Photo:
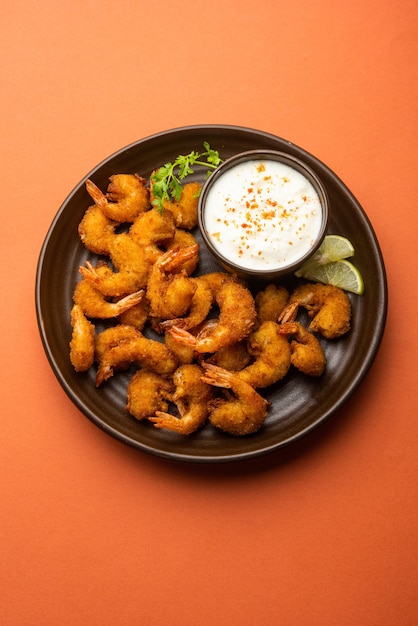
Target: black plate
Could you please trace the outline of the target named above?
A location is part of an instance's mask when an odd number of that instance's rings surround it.
[[[249,459],[278,449],[304,436],[335,413],[355,391],[370,369],[379,347],[384,330],[387,308],[387,283],[382,255],[371,224],[358,202],[341,180],[327,167],[312,155],[289,142],[268,133],[242,127],[222,125],[201,125],[174,129],[150,136],[124,148],[100,163],[72,191],[59,210],[48,232],[40,254],[36,282],[36,305],[39,328],[46,354],[54,373],[68,396],[84,415],[105,432],[126,444],[159,457],[188,462],[222,462]],[[331,213],[328,232],[347,236],[352,242],[356,251],[354,262],[364,277],[365,291],[363,296],[351,296],[353,315],[352,331],[340,340],[322,342],[327,358],[326,372],[318,381],[292,371],[279,383],[264,394],[273,404],[264,426],[254,435],[243,437],[228,436],[208,425],[196,433],[186,437],[154,428],[148,421],[138,422],[125,411],[128,374],[119,374],[96,390],[94,368],[84,374],[75,373],[69,359],[69,343],[71,332],[69,320],[74,286],[79,277],[78,267],[93,256],[82,246],[76,228],[91,201],[85,189],[85,182],[88,177],[105,191],[110,175],[118,173],[138,173],[147,178],[160,165],[192,150],[201,150],[205,140],[225,159],[239,152],[254,149],[273,149],[288,153],[305,161],[324,182],[329,196]],[[202,245],[200,272],[215,269],[214,261]],[[203,172],[196,171],[195,177],[203,181]]]

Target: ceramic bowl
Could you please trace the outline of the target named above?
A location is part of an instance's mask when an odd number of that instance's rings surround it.
[[[209,251],[223,268],[244,278],[276,280],[293,273],[309,258],[315,253],[325,237],[329,215],[329,202],[325,187],[319,177],[306,163],[292,155],[272,150],[251,150],[234,155],[220,165],[204,184],[199,200],[198,211],[199,225],[202,237]]]

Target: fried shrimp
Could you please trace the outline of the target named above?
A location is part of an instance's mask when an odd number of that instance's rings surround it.
[[[130,227],[129,233],[134,242],[141,247],[148,248],[153,246],[157,246],[173,239],[176,230],[173,213],[166,209],[162,214],[155,208],[140,214]]]
[[[212,307],[213,301],[214,299],[211,287],[203,280],[200,279],[203,277],[197,277],[192,279],[196,288],[190,303],[187,315],[181,318],[173,318],[168,320],[164,320],[160,325],[163,330],[168,330],[174,327],[181,328],[186,331],[189,331],[198,326],[205,321]]]
[[[255,321],[256,315],[254,299],[250,291],[243,284],[231,280],[224,283],[216,294],[215,299],[219,307],[220,313],[217,323],[210,324],[208,328],[196,336],[181,328],[175,326],[169,330],[177,340],[191,346],[197,353],[213,353],[226,346],[234,344],[248,336],[251,331]]]
[[[214,273],[204,274],[194,278],[196,286],[196,290],[191,302],[187,316],[162,322],[161,327],[165,330],[175,327],[185,330],[190,330],[202,325],[208,330],[208,325],[205,321],[215,301],[216,294],[226,282],[237,281],[236,277],[228,273],[222,272],[212,272]],[[211,327],[214,328],[214,320],[210,322]]]
[[[87,249],[95,254],[104,255],[109,255],[110,250],[110,246],[115,236],[115,229],[119,224],[108,218],[102,211],[100,207],[96,205],[92,205],[86,211],[78,227],[78,233],[82,242]]]
[[[110,246],[109,252],[112,263],[117,271],[113,271],[109,268],[107,273],[100,273],[90,262],[86,262],[85,266],[80,267],[80,272],[83,277],[94,285],[103,295],[111,297],[119,297],[139,290],[145,287],[147,282],[149,273],[153,264],[158,256],[157,250],[141,247],[126,233],[122,233],[114,238]]]
[[[164,209],[170,210],[174,215],[176,226],[183,229],[190,230],[196,227],[198,222],[197,211],[199,197],[202,186],[199,182],[191,182],[185,184],[182,189],[181,195],[179,201],[164,202]]]
[[[164,340],[165,344],[170,351],[178,360],[179,364],[191,364],[194,360],[195,354],[193,348],[177,341],[170,333],[166,332],[164,336]]]
[[[145,369],[141,369],[136,372],[128,383],[127,392],[127,404],[126,408],[130,414],[139,420],[145,419],[159,411],[167,411],[174,390],[174,386],[170,379]]]
[[[173,374],[173,380],[175,387],[175,391],[171,399],[176,405],[178,412],[178,417],[169,413],[161,411],[156,411],[154,416],[148,418],[153,423],[156,428],[164,428],[183,435],[188,435],[194,432],[206,422],[208,415],[208,404],[214,397],[214,391],[212,386],[202,381],[203,370],[198,364],[186,364],[179,367]]]
[[[141,301],[137,304],[122,313],[118,316],[118,320],[120,324],[129,325],[134,327],[139,330],[143,330],[148,320],[149,316],[149,303],[145,296]]]
[[[255,297],[255,301],[257,314],[256,326],[260,326],[265,321],[277,321],[288,301],[289,297],[289,291],[283,286],[278,286],[274,284],[269,284],[262,290],[257,293]]]
[[[285,336],[292,336],[293,338],[290,343],[291,358],[291,362],[298,370],[307,375],[315,377],[321,376],[324,370],[326,363],[326,359],[321,345],[317,338],[307,329],[301,324],[297,322],[288,322],[280,325],[280,333]]]
[[[86,316],[90,318],[109,319],[119,315],[139,303],[142,299],[144,294],[143,290],[136,291],[122,298],[115,302],[108,301],[100,291],[88,280],[83,279],[76,284],[73,296],[73,300],[75,304],[79,305]],[[109,268],[101,266],[97,268],[98,276],[103,275],[104,271]]]
[[[251,333],[247,341],[249,354],[254,358],[254,362],[243,369],[237,374],[239,378],[256,388],[265,388],[281,380],[287,373],[290,367],[291,361],[291,352],[288,340],[280,332],[280,327],[278,323],[271,321],[265,321],[259,328]]]
[[[72,306],[71,315],[72,335],[70,343],[70,359],[73,366],[76,371],[81,372],[87,371],[94,363],[95,345],[95,326],[86,318],[80,305],[76,304]]]
[[[154,264],[150,272],[147,289],[147,295],[150,305],[150,312],[151,316],[162,319],[173,319],[185,314],[189,308],[197,286],[195,281],[188,276],[181,268],[189,259],[198,256],[199,244],[184,248],[173,248],[164,253]]]
[[[247,345],[245,339],[230,346],[223,347],[209,358],[207,362],[218,366],[229,371],[241,371],[249,364],[251,357],[247,349]]]
[[[164,375],[171,374],[176,368],[178,364],[177,360],[174,355],[170,352],[166,345],[157,340],[155,340],[145,337],[140,331],[136,331],[136,337],[128,341],[122,341],[115,346],[105,351],[99,362],[96,377],[96,386],[98,386],[113,375],[114,370],[127,363],[136,364],[158,374]]]
[[[106,195],[89,179],[86,183],[86,187],[89,194],[95,203],[106,217],[119,223],[126,222],[133,222],[138,215],[150,208],[149,191],[146,187],[145,183],[145,179],[136,174],[118,174],[110,177]]]
[[[116,324],[118,325],[107,328],[96,335],[95,342],[95,358],[97,362],[100,362],[103,358],[107,351],[123,342],[134,340],[138,337],[137,331],[133,326],[122,324]],[[122,369],[126,369],[130,365],[129,361]]]
[[[246,435],[256,432],[264,423],[270,403],[264,398],[249,384],[243,380],[236,374],[210,364],[204,364],[205,373],[202,379],[206,383],[229,390],[224,398],[216,398],[208,403],[209,413],[209,420],[213,426],[227,433],[234,435]]]
[[[295,289],[291,295],[289,302],[280,316],[278,320],[282,322],[295,321],[299,306],[304,307],[312,319],[310,326],[311,330],[319,333],[328,339],[336,338],[346,333],[350,330],[351,307],[350,301],[346,293],[341,289],[335,286],[316,283],[310,283],[300,286]]]
[[[218,271],[200,275],[199,279],[206,284],[206,285],[211,291],[214,298],[216,294],[224,284],[230,282],[239,282],[238,278],[234,275],[226,272]]]
[[[167,251],[173,248],[178,248],[176,247],[184,248],[195,245],[199,245],[196,239],[192,233],[183,229],[176,228],[173,238],[166,242],[164,241],[161,246]],[[197,255],[192,257],[188,260],[183,263],[182,267],[188,275],[192,275],[196,269],[199,261],[199,255]]]

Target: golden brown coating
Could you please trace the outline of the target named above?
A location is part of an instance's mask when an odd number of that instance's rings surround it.
[[[256,388],[265,388],[281,380],[287,373],[290,367],[291,359],[291,353],[289,343],[286,338],[280,332],[280,328],[279,324],[273,321],[265,321],[258,329],[252,332],[248,338],[248,351],[255,361],[249,365],[237,374],[239,378]]]
[[[174,386],[171,380],[158,374],[149,371],[145,369],[140,369],[134,374],[129,382],[127,389],[127,409],[129,413],[139,420],[145,419],[159,411],[167,411],[174,390]]]
[[[133,222],[139,214],[148,210],[150,206],[149,191],[146,187],[145,183],[145,179],[136,174],[118,174],[110,177],[110,185],[109,183],[106,195],[89,179],[86,183],[86,188],[89,194],[95,203],[106,217],[113,221],[121,223],[126,222]]]
[[[76,371],[81,372],[87,371],[93,364],[94,360],[95,344],[95,326],[85,317],[82,308],[76,304],[72,307],[71,314],[72,334],[70,344],[70,359],[73,366]]]
[[[105,296],[96,288],[95,284],[84,278],[76,284],[73,296],[74,303],[80,306],[86,316],[90,318],[109,319],[119,315],[125,311],[138,304],[142,299],[144,294],[143,290],[141,290],[131,293],[115,302],[107,300]],[[106,266],[101,265],[94,269],[99,278],[103,279],[113,272]]]
[[[84,278],[97,288],[104,296],[113,297],[123,296],[139,290],[146,286],[150,270],[157,257],[160,253],[154,248],[145,248],[139,245],[126,233],[121,233],[112,242],[110,246],[110,257],[115,270],[105,273],[101,273],[88,262],[80,268],[80,272]]]
[[[212,353],[218,351],[220,348],[234,344],[248,336],[254,324],[256,317],[254,298],[249,290],[239,282],[227,281],[220,288],[214,297],[219,307],[220,313],[217,323],[212,324],[196,336],[178,327],[173,327],[170,331],[177,340],[192,346],[198,353]]]
[[[150,315],[163,320],[176,318],[185,314],[189,308],[197,286],[194,280],[180,270],[189,259],[198,257],[199,249],[198,244],[184,248],[171,248],[156,261],[151,269],[147,286],[147,295],[150,305]]]
[[[289,296],[288,290],[283,286],[273,284],[269,284],[262,290],[258,292],[255,297],[257,316],[256,326],[260,326],[265,321],[272,321],[276,322],[288,302]]]
[[[143,297],[140,302],[122,313],[118,316],[118,320],[120,324],[129,325],[134,327],[138,330],[143,330],[148,320],[149,316],[149,303],[146,297]]]
[[[166,332],[164,336],[164,340],[167,347],[174,355],[177,359],[180,364],[189,364],[193,362],[195,358],[195,353],[193,348],[175,340],[175,339],[170,333]]]
[[[155,207],[138,216],[129,229],[129,233],[133,240],[140,246],[146,248],[151,246],[162,245],[174,238],[176,229],[174,217],[171,211],[166,210],[161,214]]]
[[[198,223],[198,203],[202,185],[198,182],[189,182],[184,185],[181,194],[179,201],[164,202],[164,210],[170,210],[174,215],[176,226],[183,229],[190,230],[196,227]]]
[[[196,289],[191,300],[187,315],[181,318],[173,318],[162,322],[161,326],[164,330],[168,330],[174,327],[181,328],[186,331],[191,331],[203,323],[204,323],[212,307],[213,301],[214,300],[213,293],[207,282],[201,279],[202,277],[191,278],[194,283]]]
[[[243,340],[230,346],[223,347],[208,359],[207,362],[218,366],[229,371],[234,371],[236,372],[244,369],[249,364],[251,357],[248,351],[246,341]]]
[[[240,378],[238,374],[231,372],[210,364],[204,364],[205,372],[203,379],[205,383],[230,390],[227,396],[223,398],[216,398],[209,402],[209,420],[213,426],[227,433],[234,435],[247,435],[258,431],[264,423],[270,403],[265,399],[249,384]]]
[[[297,322],[288,322],[280,325],[280,333],[287,336],[293,336],[290,344],[291,358],[291,363],[300,371],[307,375],[315,377],[321,376],[324,370],[326,363],[325,355],[321,345],[317,338],[307,329],[301,324]]]
[[[121,364],[131,363],[145,368],[158,374],[166,375],[173,373],[178,364],[176,357],[170,352],[166,345],[157,340],[151,339],[144,336],[140,331],[136,331],[136,337],[128,341],[123,341],[110,349],[105,351],[99,363],[96,376],[96,385],[98,386],[111,377],[116,369],[120,368]]]
[[[160,429],[164,428],[183,435],[188,435],[194,432],[206,422],[208,415],[208,405],[214,396],[214,391],[211,386],[202,380],[203,370],[198,364],[186,364],[181,366],[173,373],[173,382],[175,386],[175,390],[172,399],[176,405],[178,412],[178,416],[173,415],[162,411],[156,411],[155,415],[151,415],[149,419],[155,427]]]
[[[293,321],[296,317],[299,305],[304,307],[312,319],[310,326],[311,330],[319,333],[329,340],[338,337],[350,331],[351,307],[351,303],[346,293],[341,289],[335,286],[316,283],[309,283],[297,287],[292,293],[288,304],[285,308],[280,317],[280,322]]]
[[[118,324],[102,331],[95,336],[95,360],[100,363],[103,359],[107,351],[123,342],[134,340],[138,337],[137,329],[132,326],[123,324]]]
[[[199,244],[192,233],[183,229],[176,228],[173,238],[167,241],[164,241],[162,245],[167,251],[174,248],[184,248]],[[187,260],[184,260],[182,267],[190,277],[197,268],[200,256],[196,255]]]
[[[104,214],[100,207],[96,205],[92,205],[86,211],[78,227],[78,233],[82,242],[87,249],[93,253],[101,255],[109,255],[111,243],[115,237],[115,229],[119,224],[111,220]]]

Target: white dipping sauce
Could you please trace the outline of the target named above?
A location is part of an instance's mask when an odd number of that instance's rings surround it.
[[[224,258],[245,269],[254,270],[271,270],[291,265],[307,254],[316,241],[321,228],[322,218],[322,209],[319,196],[310,181],[294,168],[276,160],[254,160],[241,163],[229,169],[214,182],[206,197],[204,220],[208,237]]]

